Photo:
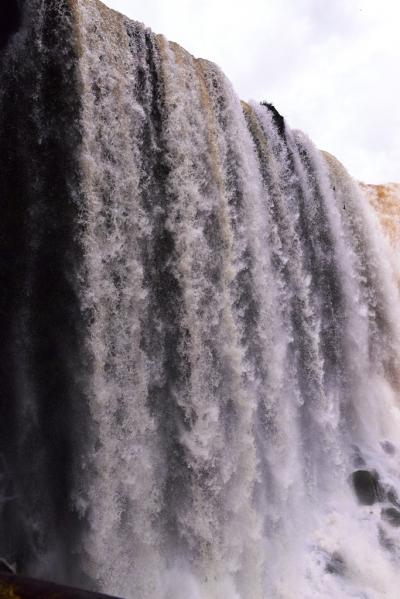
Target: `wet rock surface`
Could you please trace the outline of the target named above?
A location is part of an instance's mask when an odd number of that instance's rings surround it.
[[[384,493],[379,481],[379,476],[375,471],[363,470],[357,470],[352,473],[351,478],[355,493],[360,504],[365,505],[372,505],[375,503],[383,500]]]
[[[278,111],[273,104],[266,102],[262,102],[261,104],[267,108],[272,114],[273,120],[281,136],[284,136],[285,132],[285,122],[284,118]]]
[[[0,6],[0,50],[6,45],[9,39],[19,28],[21,21],[21,0],[3,0]]]
[[[355,594],[366,597],[362,572],[374,564],[379,525],[392,538],[398,531],[380,518],[381,508],[397,507],[388,501],[373,508],[358,507],[343,472],[378,469],[384,496],[395,481],[394,461],[379,444],[393,434],[391,412],[398,408],[382,377],[391,367],[389,348],[400,346],[400,334],[388,343],[395,286],[381,285],[381,274],[391,264],[371,230],[358,190],[342,167],[323,157],[304,134],[291,130],[273,105],[243,108],[220,70],[207,61],[197,61],[176,45],[102,6],[99,0],[28,0],[20,28],[17,12],[2,20],[1,8],[19,5],[0,1],[5,49],[0,55],[0,201],[0,339],[1,452],[13,478],[2,481],[7,502],[0,511],[0,554],[15,562],[22,573],[144,599],[236,596],[241,599],[280,596],[286,564],[294,565],[292,580],[283,581],[289,598],[345,597],[341,589],[357,575]],[[6,597],[82,597],[84,593],[17,578],[6,588]],[[360,503],[373,504],[379,494],[378,477],[367,471],[370,482],[355,480]],[[399,580],[386,580],[388,568],[376,568],[376,580],[386,598]],[[387,393],[372,412],[381,427],[366,426],[373,400]],[[320,589],[321,572],[330,589]]]
[[[400,511],[395,508],[391,507],[389,508],[384,508],[381,513],[382,519],[389,523],[391,525],[395,527],[400,527]]]
[[[388,501],[394,506],[399,509],[400,509],[400,502],[396,490],[392,488],[390,488],[387,492],[386,496]]]
[[[342,576],[345,574],[346,569],[346,565],[344,559],[340,553],[334,552],[330,558],[326,566],[326,571],[329,573]]]
[[[0,573],[11,574],[15,574],[15,567],[9,563],[6,559],[2,558],[0,558]]]

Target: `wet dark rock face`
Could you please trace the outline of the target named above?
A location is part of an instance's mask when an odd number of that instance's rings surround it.
[[[0,575],[1,573],[10,574],[15,574],[15,571],[12,565],[7,562],[8,561],[0,557]]]
[[[273,120],[281,136],[284,136],[285,132],[285,122],[284,118],[278,111],[273,104],[266,102],[262,102],[262,105],[266,107],[271,113],[273,118]]]
[[[381,510],[380,515],[383,522],[395,528],[400,528],[400,504],[396,490],[385,482],[380,480],[378,473],[373,470],[368,470],[358,470],[352,473],[351,478],[354,491],[359,503],[365,506],[371,506],[377,503],[383,503],[384,505]],[[388,536],[384,528],[380,524],[378,528],[380,541],[383,547],[392,552],[396,549],[396,542]],[[395,451],[391,443],[387,453],[392,456]],[[329,563],[326,570],[329,571],[328,566],[334,562],[333,557]]]
[[[0,328],[2,341],[0,351],[0,400],[2,407],[0,430],[3,463],[14,478],[3,491],[14,497],[0,504],[1,537],[0,554],[18,563],[18,570],[28,572],[38,553],[46,554],[47,548],[55,545],[63,555],[70,555],[69,548],[78,533],[78,522],[69,507],[72,486],[73,452],[81,443],[84,422],[83,413],[82,386],[78,389],[79,372],[85,361],[82,337],[84,326],[77,295],[77,267],[80,263],[77,153],[81,137],[77,124],[80,107],[75,80],[75,58],[72,40],[69,3],[61,0],[48,8],[38,31],[35,19],[39,12],[40,2],[30,1],[24,29],[4,64],[0,61],[0,193],[2,208],[0,227]],[[1,44],[18,28],[21,18],[19,2],[1,4]],[[56,566],[53,573],[54,580],[66,577]],[[71,582],[75,577],[71,558],[70,568]],[[54,563],[66,563],[55,555]],[[19,434],[22,426],[26,429],[23,437]]]
[[[395,508],[391,507],[389,508],[384,508],[381,513],[383,519],[394,527],[400,527],[400,511]]]
[[[0,12],[0,494],[0,570],[16,567],[20,574],[147,599],[171,581],[162,596],[203,597],[231,594],[242,599],[278,596],[286,560],[280,548],[287,547],[291,563],[308,564],[309,551],[333,586],[352,576],[353,560],[342,543],[325,548],[325,535],[312,531],[313,522],[325,522],[326,505],[360,520],[358,547],[365,539],[364,522],[369,518],[385,547],[392,548],[400,519],[393,454],[390,425],[374,437],[378,461],[354,431],[362,430],[365,388],[372,384],[372,397],[379,397],[381,374],[391,364],[387,340],[389,296],[379,290],[378,248],[368,238],[360,199],[349,176],[332,166],[302,133],[291,131],[273,104],[241,106],[219,69],[207,61],[197,61],[181,49],[92,0],[31,0],[1,4]],[[302,577],[291,581],[295,593],[305,582]],[[348,483],[346,501],[342,503],[342,487]]]
[[[358,470],[352,473],[352,482],[355,493],[360,504],[365,505],[371,505],[382,500],[384,496],[383,490],[379,482],[379,478],[376,472],[365,470]]]
[[[19,28],[21,24],[22,14],[22,0],[3,0],[0,6],[0,50],[6,45],[9,39]]]

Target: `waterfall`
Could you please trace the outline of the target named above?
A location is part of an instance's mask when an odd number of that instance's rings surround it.
[[[396,599],[400,583],[400,316],[399,275],[393,247],[365,193],[335,158],[316,149],[304,133],[291,129],[272,105],[240,102],[221,69],[93,0],[25,0],[1,32],[0,65],[0,328],[1,334],[0,387],[2,411],[0,426],[0,553],[25,573],[135,599]]]

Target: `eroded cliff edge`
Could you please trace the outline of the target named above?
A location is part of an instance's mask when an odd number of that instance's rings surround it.
[[[0,191],[3,204],[0,225],[0,325],[3,342],[0,369],[3,417],[0,423],[4,500],[1,504],[2,552],[24,572],[95,587],[130,598],[177,597],[263,599],[268,596],[321,598],[397,592],[399,532],[385,517],[397,510],[399,359],[400,338],[398,289],[391,251],[374,214],[359,187],[335,159],[318,151],[304,133],[291,130],[271,106],[240,102],[226,78],[213,63],[192,57],[185,50],[92,0],[28,0],[23,7],[21,26],[9,25],[0,58]],[[352,481],[369,479],[368,505],[358,501]],[[380,563],[371,582],[368,563]]]

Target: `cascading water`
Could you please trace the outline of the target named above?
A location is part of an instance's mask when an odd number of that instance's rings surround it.
[[[395,489],[400,489],[400,299],[393,251],[364,195],[333,156],[319,152],[302,132],[291,131],[272,106],[240,103],[220,69],[92,0],[25,0],[17,33],[5,26],[0,57],[0,220],[1,440],[1,553],[26,573],[100,589],[132,599],[397,599],[400,586],[400,503]]]

